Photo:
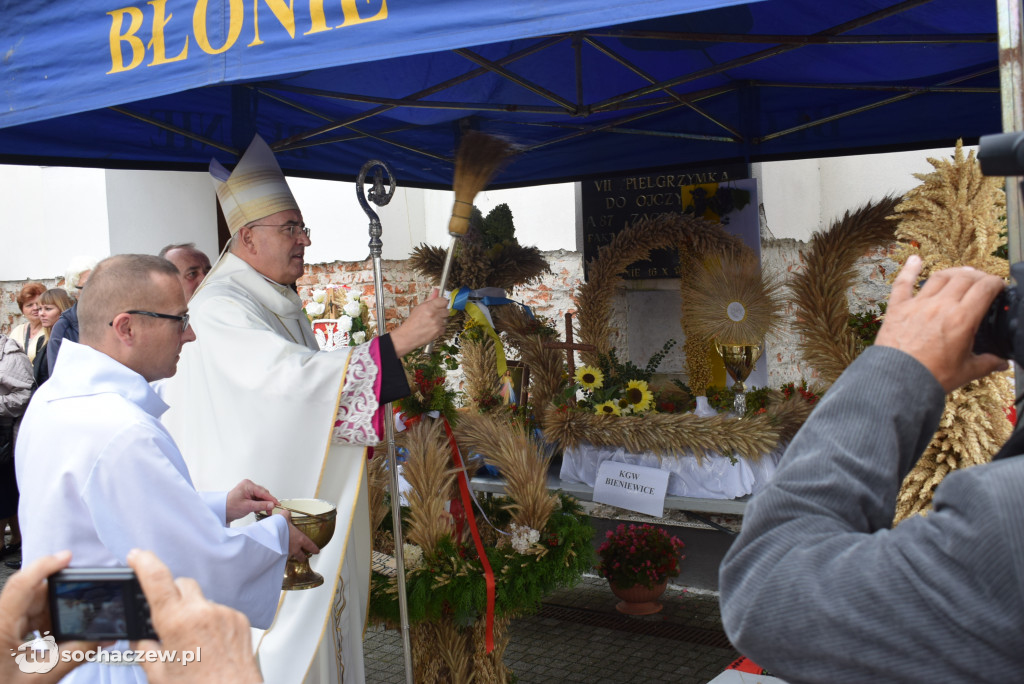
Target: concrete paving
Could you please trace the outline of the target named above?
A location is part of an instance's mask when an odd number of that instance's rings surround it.
[[[690,592],[671,584],[661,600],[665,608],[657,615],[638,617],[625,616],[615,610],[616,599],[603,578],[587,576],[575,587],[561,590],[546,598],[539,614],[514,620],[510,629],[510,642],[505,654],[505,663],[514,673],[519,684],[566,682],[594,683],[673,682],[679,684],[704,684],[719,674],[739,656],[722,632],[717,597],[713,594]],[[403,684],[405,679],[401,639],[398,631],[370,628],[363,643],[367,684]]]
[[[21,559],[20,551],[16,552],[9,552],[5,554],[0,553],[0,586],[6,583],[7,578],[17,571],[7,567],[4,561],[16,561]],[[11,541],[9,532],[0,536],[1,546],[5,546]]]

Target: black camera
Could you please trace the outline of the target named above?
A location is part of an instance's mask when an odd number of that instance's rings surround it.
[[[1024,175],[1024,132],[1012,132],[981,136],[979,140],[979,149],[977,157],[983,175],[990,176],[1017,176]]]
[[[985,353],[992,353],[1004,359],[1015,360],[1022,357],[1016,351],[1020,349],[1021,340],[1018,340],[1018,324],[1021,304],[1017,286],[1007,286],[994,300],[981,322],[974,338],[973,351],[978,354]],[[1011,275],[1018,284],[1024,276],[1024,262],[1019,262],[1011,267]]]
[[[995,299],[983,319],[975,337],[973,349],[975,353],[992,353],[1002,358],[1020,363],[1024,358],[1024,332],[1018,324],[1021,317],[1021,298],[1017,286],[1009,286]],[[979,142],[978,160],[983,174],[990,176],[1024,176],[1024,133],[1014,132],[982,136]],[[1024,284],[1024,261],[1012,265],[1010,271],[1012,279],[1019,285]]]
[[[157,639],[151,623],[149,606],[133,570],[129,568],[69,568],[50,576],[48,582],[49,603],[53,634],[58,641],[74,640],[105,641],[149,639]]]

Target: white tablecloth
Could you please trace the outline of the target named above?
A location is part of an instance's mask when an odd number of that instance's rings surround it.
[[[775,471],[783,449],[766,454],[756,461],[739,456],[734,465],[727,456],[706,451],[700,462],[692,454],[659,458],[653,451],[639,454],[627,452],[623,447],[600,447],[585,443],[577,448],[569,448],[564,451],[559,479],[594,486],[600,464],[607,460],[668,470],[670,474],[666,494],[695,498],[732,499],[757,492],[767,483]]]

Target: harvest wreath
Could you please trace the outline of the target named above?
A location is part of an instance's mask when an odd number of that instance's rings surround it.
[[[560,587],[575,584],[593,564],[592,529],[577,502],[564,494],[550,494],[545,485],[549,459],[519,425],[501,415],[464,413],[454,430],[463,453],[487,453],[488,461],[500,468],[507,482],[507,497],[477,498],[480,546],[473,543],[466,513],[459,505],[450,440],[442,420],[421,419],[400,435],[408,454],[403,473],[410,487],[404,509],[406,588],[416,682],[462,681],[507,682],[510,675],[501,658],[508,643],[508,625],[513,617],[536,611],[543,596]],[[375,551],[395,554],[384,484],[386,479],[382,459],[372,460],[369,473],[371,517]],[[370,620],[397,628],[399,619],[397,577],[374,572],[371,579]],[[493,569],[493,615],[487,615],[488,580],[485,568]]]
[[[790,439],[809,414],[812,406],[798,396],[787,399],[776,393],[765,413],[741,419],[720,415],[707,418],[675,413],[650,413],[628,416],[598,415],[591,411],[579,411],[567,406],[535,405],[546,438],[563,448],[579,446],[583,441],[599,446],[624,446],[634,452],[652,452],[661,457],[674,457],[691,451],[698,455],[707,450],[757,459]],[[679,250],[682,265],[681,287],[686,287],[688,274],[708,261],[743,260],[751,252],[738,237],[728,234],[717,224],[685,214],[664,214],[655,218],[644,218],[617,234],[609,244],[601,248],[589,267],[589,280],[578,288],[576,299],[579,337],[583,343],[594,345],[596,351],[580,353],[584,362],[597,368],[614,351],[610,334],[611,304],[625,268],[633,262],[647,258],[652,249],[674,247]],[[711,339],[700,335],[700,327],[684,317],[681,322],[687,338],[684,348],[691,386],[698,394],[706,391],[712,377],[708,355]],[[545,396],[557,396],[565,386],[542,389]]]
[[[935,170],[926,174],[914,174],[922,183],[901,198],[889,197],[846,214],[826,231],[814,235],[804,256],[805,270],[793,282],[794,301],[799,311],[796,324],[802,357],[831,384],[862,350],[855,330],[850,328],[846,291],[853,283],[855,263],[870,249],[896,246],[894,258],[901,265],[911,253],[920,255],[924,263],[922,278],[939,269],[964,265],[1006,278],[1009,264],[999,253],[1005,244],[1004,229],[1005,200],[1000,179],[983,176],[972,151],[966,155],[959,141],[951,158],[928,160]],[[951,392],[936,434],[903,483],[897,498],[896,523],[930,509],[933,491],[949,472],[987,461],[1009,435],[1013,425],[1002,417],[1004,409],[1013,403],[1012,383],[1005,373],[995,373]]]
[[[890,218],[901,198],[889,196],[877,202],[870,202],[852,213],[847,212],[826,230],[813,235],[807,250],[803,253],[804,269],[794,277],[791,286],[794,303],[799,310],[794,327],[799,336],[799,348],[802,356],[820,375],[827,385],[833,383],[861,351],[856,332],[849,326],[850,314],[846,292],[854,283],[856,262],[870,250],[891,245],[895,240],[896,225]]]
[[[1005,229],[1006,198],[1003,189],[1003,178],[984,176],[972,150],[966,154],[959,140],[951,157],[928,159],[934,171],[915,175],[922,183],[909,191],[895,209],[896,237],[900,242],[896,260],[902,263],[913,253],[921,256],[924,266],[921,276],[926,278],[938,270],[954,266],[967,266],[1005,278],[1009,275],[1009,262],[999,254],[1006,242]],[[895,523],[930,510],[935,489],[950,472],[989,461],[1011,434],[1013,426],[1004,412],[1014,404],[1012,370],[991,374],[962,386],[947,395],[945,408],[935,435],[904,481],[897,498]]]
[[[448,280],[448,286],[454,291],[464,287],[474,290],[486,287],[495,287],[511,293],[514,288],[534,283],[551,271],[546,259],[537,247],[521,245],[515,235],[514,219],[508,204],[500,204],[484,216],[474,205],[466,235],[458,241]],[[422,244],[414,248],[409,263],[413,270],[436,283],[440,281],[447,250],[436,246]],[[452,310],[443,340],[454,340],[467,324],[464,311]]]

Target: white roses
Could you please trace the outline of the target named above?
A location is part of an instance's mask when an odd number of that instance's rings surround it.
[[[339,290],[333,285],[323,289],[311,289],[310,298],[304,309],[310,321],[327,317],[334,322],[330,334],[335,335],[340,339],[347,333],[344,344],[357,345],[364,344],[371,335],[367,328],[366,311],[359,292],[347,285],[341,285]]]
[[[343,310],[346,315],[354,318],[359,316],[361,312],[361,303],[357,300],[351,300],[344,306]]]
[[[312,301],[307,304],[305,308],[307,315],[314,318],[323,315],[326,309],[327,290],[322,289],[314,289],[312,292]]]

